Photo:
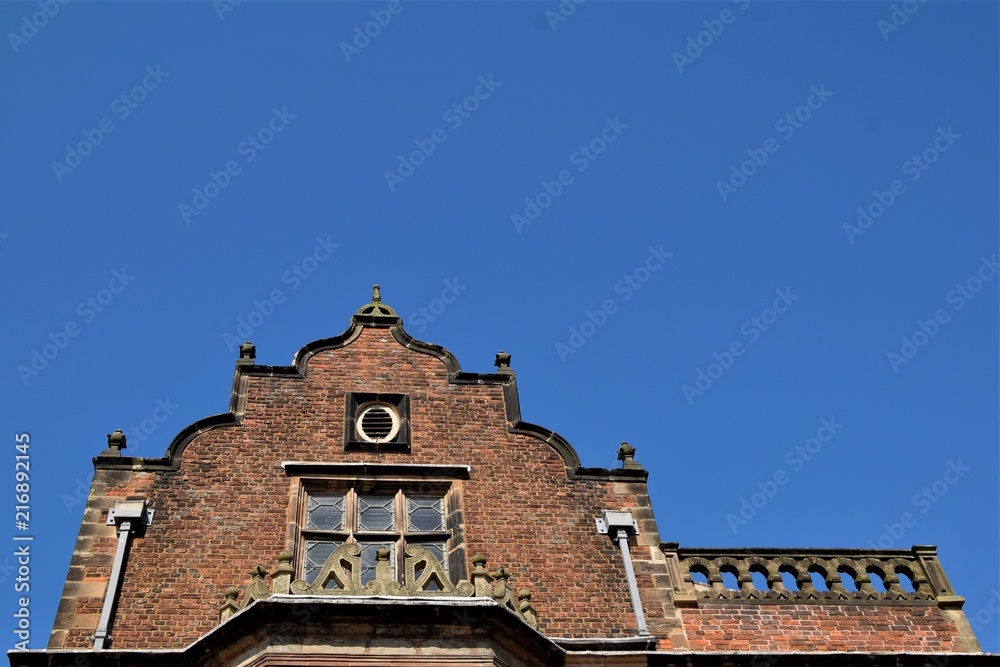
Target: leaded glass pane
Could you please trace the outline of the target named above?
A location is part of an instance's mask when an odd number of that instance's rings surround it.
[[[385,531],[392,530],[394,526],[394,496],[367,496],[363,495],[358,498],[358,530],[363,531]]]
[[[303,570],[303,577],[307,582],[312,583],[327,560],[334,551],[345,543],[342,541],[306,541],[305,560]],[[327,584],[327,588],[336,588],[336,583],[332,581]]]
[[[345,495],[316,494],[309,496],[307,518],[307,529],[324,530],[344,530],[345,500]]]
[[[406,500],[407,510],[408,530],[415,531],[436,531],[444,529],[443,497],[417,496],[408,496]]]
[[[390,550],[389,561],[391,575],[391,579],[395,580],[396,576],[395,571],[395,542],[358,542],[361,549],[361,581],[363,585],[370,581],[375,579],[375,569],[377,561],[376,554],[378,549],[384,547]]]

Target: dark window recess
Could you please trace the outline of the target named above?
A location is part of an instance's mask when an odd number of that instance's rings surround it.
[[[401,394],[386,394],[351,392],[347,394],[346,409],[346,419],[345,448],[351,450],[388,451],[410,451],[409,406],[408,396]]]

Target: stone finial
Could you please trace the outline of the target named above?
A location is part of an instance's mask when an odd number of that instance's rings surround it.
[[[280,553],[278,558],[279,564],[276,570],[271,574],[272,582],[272,593],[277,594],[288,594],[290,591],[290,586],[294,570],[292,563],[293,557],[290,551],[285,550]]]
[[[264,580],[267,575],[267,570],[260,565],[257,565],[251,570],[250,575],[252,579],[247,591],[243,604],[241,608],[245,608],[255,601],[267,598],[270,594],[268,587]]]
[[[510,375],[514,373],[510,366],[511,359],[511,355],[502,350],[501,350],[496,354],[494,364],[498,369],[497,374]]]
[[[107,435],[108,448],[99,455],[105,457],[118,457],[122,456],[121,451],[126,448],[126,436],[121,429],[116,429],[114,433]]]
[[[256,349],[251,341],[246,341],[240,346],[239,359],[241,362],[248,363],[253,362],[256,356]]]
[[[121,429],[116,429],[114,433],[107,435],[108,443],[109,448],[116,448],[119,450],[125,449],[126,447],[127,438]]]
[[[473,570],[470,575],[470,580],[475,589],[475,595],[480,596],[490,596],[492,591],[492,578],[486,569],[487,557],[482,554],[477,554],[472,557]]]
[[[635,461],[634,460],[636,449],[627,442],[622,442],[618,450],[618,460],[622,461],[622,468],[629,469],[642,469],[642,465]]]
[[[517,593],[518,603],[518,609],[530,626],[535,627],[537,623],[537,614],[531,603],[531,592],[526,589],[522,589]]]
[[[356,316],[364,316],[368,318],[373,318],[377,321],[381,318],[390,319],[394,321],[399,320],[396,312],[390,307],[382,302],[380,290],[380,285],[373,285],[372,301],[359,309],[356,313]]]
[[[240,609],[237,601],[238,595],[238,589],[234,587],[230,587],[225,590],[225,600],[220,610],[220,622],[226,620],[233,615]]]
[[[392,577],[391,566],[389,561],[391,552],[387,547],[381,547],[376,550],[375,580],[379,582],[392,582]]]
[[[531,603],[531,593],[526,589],[515,590],[509,580],[511,574],[502,566],[492,575],[486,569],[487,557],[481,554],[472,556],[473,569],[468,580],[452,581],[437,554],[420,544],[406,545],[402,575],[392,576],[392,551],[384,547],[376,549],[375,578],[361,585],[362,550],[357,543],[345,543],[331,554],[312,583],[301,580],[287,583],[293,573],[292,554],[288,551],[280,552],[278,569],[272,574],[273,584],[269,592],[264,581],[265,569],[257,565],[251,572],[252,580],[240,605],[238,601],[239,594],[235,586],[226,590],[226,599],[220,611],[220,620],[224,621],[252,603],[277,594],[327,596],[345,595],[447,597],[488,597],[525,620],[532,628],[537,626],[537,614]]]

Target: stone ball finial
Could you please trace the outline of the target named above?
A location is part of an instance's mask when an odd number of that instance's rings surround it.
[[[494,364],[498,369],[498,374],[511,374],[514,372],[510,367],[511,359],[511,355],[502,350],[501,350],[496,353]]]
[[[113,434],[107,434],[108,448],[119,451],[126,448],[127,437],[126,436],[121,429],[116,429]]]
[[[385,547],[380,547],[376,552],[376,559],[379,561],[388,561],[390,556],[390,550]]]
[[[279,554],[278,559],[280,563],[289,563],[292,561],[293,557],[292,553],[288,550],[284,550]]]
[[[622,468],[637,469],[643,467],[639,463],[634,461],[634,456],[637,449],[626,442],[622,442],[618,450],[618,460],[622,461]]]
[[[251,341],[247,341],[240,345],[240,360],[254,360],[256,356],[256,349]]]
[[[238,596],[238,589],[235,587],[228,587],[225,591],[225,597],[228,599],[235,600]]]
[[[531,596],[532,596],[531,592],[527,589],[520,589],[517,594],[517,598],[520,600],[530,600]]]

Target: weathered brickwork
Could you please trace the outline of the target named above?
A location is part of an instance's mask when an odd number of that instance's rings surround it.
[[[119,535],[106,518],[117,501],[143,499],[156,513],[152,524],[134,534],[110,628],[110,649],[178,649],[200,642],[235,642],[228,650],[262,651],[276,626],[283,642],[301,648],[314,639],[291,631],[308,621],[324,631],[340,628],[338,614],[349,608],[372,619],[394,613],[400,636],[387,639],[379,622],[349,619],[362,635],[337,635],[346,647],[387,640],[403,653],[427,637],[452,637],[457,631],[475,639],[477,652],[498,636],[526,654],[501,664],[584,664],[590,651],[631,651],[631,664],[663,664],[656,651],[727,654],[712,657],[724,662],[740,652],[977,653],[979,647],[932,546],[893,551],[684,548],[661,540],[642,469],[626,444],[619,451],[621,469],[584,468],[566,441],[545,429],[522,422],[509,355],[497,355],[497,374],[463,373],[446,350],[410,339],[393,313],[376,300],[357,314],[346,334],[305,346],[290,367],[257,366],[248,346],[237,363],[230,413],[207,418],[180,432],[162,459],[135,459],[111,446],[95,460],[95,475],[50,641],[50,648],[91,648],[104,604]],[[251,569],[258,564],[273,573],[283,552],[291,552],[296,579],[302,576],[302,507],[306,491],[339,481],[343,488],[370,488],[378,480],[407,488],[449,488],[447,522],[455,537],[449,560],[454,578],[469,578],[475,554],[485,554],[491,572],[502,565],[511,574],[508,601],[527,588],[538,633],[491,598],[450,599],[433,608],[419,633],[412,624],[425,611],[412,596],[398,605],[378,608],[372,598],[340,600],[290,599],[287,554],[283,589],[248,597]],[[348,441],[348,394],[406,396],[408,401],[409,443],[385,448]],[[640,635],[619,545],[594,525],[606,510],[628,510],[639,532],[630,536],[630,555],[649,635]],[[241,612],[231,592],[222,629],[218,630],[224,590],[238,585],[241,601],[260,600]],[[191,654],[184,665],[218,664]],[[254,637],[240,636],[242,622],[256,628]],[[488,621],[482,628],[464,620],[468,614]],[[30,655],[20,667],[43,664]],[[95,650],[111,664],[119,658]],[[304,616],[292,623],[283,613]],[[820,574],[826,586],[813,587]]]
[[[452,384],[440,359],[402,347],[385,328],[364,328],[356,340],[339,349],[322,351],[309,359],[305,377],[249,375],[243,425],[216,428],[198,435],[185,447],[179,471],[159,472],[98,471],[67,586],[52,637],[53,646],[87,647],[99,617],[116,542],[114,527],[103,525],[107,510],[117,498],[145,498],[156,511],[155,523],[132,543],[113,630],[116,648],[183,647],[216,626],[222,591],[237,582],[246,583],[252,565],[274,566],[281,550],[298,548],[288,524],[293,515],[292,481],[279,464],[283,461],[350,462],[469,465],[472,472],[461,488],[467,554],[486,553],[492,566],[503,564],[511,573],[514,586],[531,589],[542,633],[559,637],[616,637],[636,633],[621,557],[611,541],[595,531],[594,519],[605,510],[638,505],[635,492],[609,480],[570,479],[560,453],[538,438],[508,432],[501,385]],[[344,451],[345,402],[348,391],[404,393],[410,395],[411,453]],[[80,590],[74,577],[94,585]]]
[[[702,650],[769,651],[783,651],[950,652],[963,650],[957,645],[958,629],[936,606],[858,606],[822,604],[804,605],[779,605],[714,604],[694,609],[684,609],[682,615],[691,650]]]

